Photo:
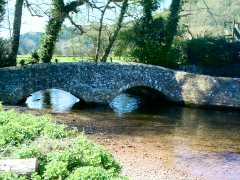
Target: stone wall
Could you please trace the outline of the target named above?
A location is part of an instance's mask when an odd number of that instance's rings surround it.
[[[0,100],[7,104],[16,104],[20,102],[36,91],[54,88],[63,90],[69,92],[75,96],[87,102],[104,103],[108,103],[119,94],[131,88],[141,86],[151,88],[160,92],[166,96],[171,101],[193,105],[204,106],[218,106],[240,108],[240,79],[226,78],[219,78],[208,76],[198,75],[179,71],[175,71],[157,66],[138,64],[133,63],[129,64],[99,63],[98,64],[89,62],[80,62],[78,63],[44,64],[22,67],[6,68],[0,69]]]

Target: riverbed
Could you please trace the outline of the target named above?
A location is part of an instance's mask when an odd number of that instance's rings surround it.
[[[187,108],[166,104],[152,106],[142,107],[141,97],[137,97],[126,94],[122,94],[114,99],[109,106],[100,105],[88,107],[74,106],[79,100],[67,93],[59,90],[54,90],[43,91],[35,93],[27,100],[25,107],[6,107],[9,108],[15,108],[20,111],[33,113],[39,115],[47,113],[51,114],[56,121],[60,123],[64,123],[86,133],[92,140],[102,145],[112,153],[121,163],[123,167],[123,174],[137,180],[141,179],[145,180],[156,179],[199,179],[222,180],[240,180],[240,113],[239,111]]]

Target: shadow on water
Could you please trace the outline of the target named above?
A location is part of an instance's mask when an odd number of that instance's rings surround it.
[[[240,175],[240,112],[236,111],[223,111],[200,109],[195,109],[179,107],[166,103],[155,103],[151,105],[152,99],[145,95],[145,99],[135,93],[126,92],[118,96],[111,102],[109,106],[93,106],[86,108],[82,107],[77,109],[73,108],[75,103],[79,103],[79,100],[70,94],[60,90],[53,89],[34,93],[28,98],[26,103],[29,108],[36,109],[50,109],[60,121],[76,127],[80,130],[84,130],[87,134],[95,134],[102,133],[110,135],[116,135],[120,138],[133,137],[141,137],[143,145],[149,143],[153,146],[157,144],[163,147],[162,151],[166,150],[168,155],[167,159],[174,159],[175,165],[180,168],[185,167],[191,173],[199,176],[208,174],[209,179],[239,179]]]

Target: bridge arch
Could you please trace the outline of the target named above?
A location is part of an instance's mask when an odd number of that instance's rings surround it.
[[[77,95],[74,91],[70,90],[72,89],[57,87],[59,86],[46,86],[48,87],[38,88],[28,88],[28,90],[24,91],[24,93],[19,96],[18,99],[15,100],[17,104],[24,104],[29,97],[33,94],[37,92],[43,91],[42,92],[49,90],[59,90],[70,94],[76,98],[80,100],[78,101],[84,104],[86,102],[84,97],[85,96],[78,93]]]
[[[123,93],[125,93],[139,97],[145,104],[160,104],[167,103],[171,102],[171,101],[165,93],[163,89],[155,87],[152,85],[141,83],[133,83],[125,86],[124,86],[118,90],[116,94],[113,95],[111,100]]]

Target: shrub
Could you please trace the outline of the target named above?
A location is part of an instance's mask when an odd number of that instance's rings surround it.
[[[72,130],[67,130],[65,125],[58,125],[51,122],[49,117],[44,116],[38,117],[27,114],[21,114],[14,111],[0,111],[0,148],[3,153],[1,154],[0,158],[38,158],[39,166],[37,173],[32,174],[31,179],[35,180],[50,179],[94,179],[122,179],[123,177],[119,176],[121,169],[120,165],[116,162],[111,154],[107,152],[101,147],[94,144],[87,140],[84,135],[77,136],[76,132]],[[21,176],[10,173],[0,173],[0,179],[6,180],[29,179],[29,177]],[[56,145],[49,146],[49,143],[52,143],[56,141]],[[57,145],[57,144],[61,144],[61,146]]]
[[[7,67],[9,65],[8,62],[8,60],[10,51],[9,47],[10,49],[9,43],[8,41],[1,38],[0,39],[0,68],[3,67]]]
[[[45,126],[43,130],[43,135],[45,135],[51,138],[56,138],[58,139],[67,137],[69,133],[70,132],[66,131],[66,126],[62,125],[52,124],[48,124],[48,126]]]
[[[2,111],[3,112],[0,112],[0,148],[4,148],[7,145],[18,145],[24,142],[25,141],[33,140],[41,134],[41,132],[44,128],[44,127],[49,125],[49,120],[45,117],[39,118],[31,115],[25,114],[20,114],[14,111],[10,111],[6,112]]]
[[[187,57],[188,64],[205,65],[220,65],[229,64],[240,61],[240,47],[239,43],[234,43],[230,42],[223,37],[201,37],[199,38],[195,38],[191,40],[189,40],[185,42],[184,52],[186,55],[186,59]]]
[[[77,169],[69,176],[67,180],[107,180],[111,179],[111,178],[106,171],[106,170],[100,167],[84,166],[86,167],[81,167]]]
[[[163,44],[165,36],[164,29],[166,22],[164,18],[160,17],[155,19],[146,27],[146,26],[142,21],[138,22],[134,27],[134,35],[133,39],[135,46],[135,47],[132,52],[132,56],[138,59],[139,62],[147,64],[153,64],[157,65],[159,64],[163,65],[167,63],[163,56],[163,50],[164,52],[163,45],[165,44]]]
[[[14,173],[7,172],[5,173],[0,173],[0,179],[3,180],[27,180],[27,178],[23,176],[18,176],[18,175]]]
[[[46,171],[44,173],[44,179],[65,179],[69,174],[69,172],[67,166],[68,166],[67,162],[59,161],[53,161],[49,162],[46,166]]]

